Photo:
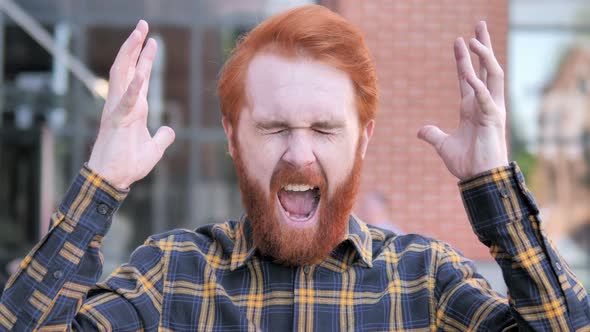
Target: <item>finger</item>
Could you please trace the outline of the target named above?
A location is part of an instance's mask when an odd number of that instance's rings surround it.
[[[153,166],[157,164],[162,157],[167,148],[172,144],[175,138],[175,134],[173,129],[166,126],[161,126],[152,138],[151,142],[153,145],[153,149],[144,149],[141,158],[141,163]]]
[[[153,137],[154,142],[157,146],[159,153],[158,160],[162,156],[165,150],[174,142],[175,138],[175,133],[173,129],[167,126],[161,126]]]
[[[487,72],[485,64],[483,63],[481,59],[478,59],[478,68],[479,68],[478,72],[479,72],[478,76],[482,82],[486,83],[487,81]]]
[[[144,76],[138,73],[137,72],[133,80],[129,85],[122,98],[118,108],[116,108],[115,112],[122,116],[129,113],[133,108],[137,102],[138,98],[140,94],[141,88],[145,80]]]
[[[476,25],[475,32],[476,39],[480,41],[480,42],[491,50],[491,43],[489,34],[485,33],[486,31],[486,25],[485,21],[481,21]],[[484,63],[480,59],[479,64],[479,77],[487,86],[487,71]]]
[[[495,101],[499,103],[499,102],[503,101],[504,75],[500,66],[493,54],[492,51],[476,39],[472,39],[469,44],[470,48],[478,57],[485,66],[488,73],[486,85]]]
[[[465,80],[464,75],[465,70],[469,67],[473,68],[472,67],[470,56],[468,51],[462,38],[457,38],[454,43],[454,51],[457,69],[457,73],[460,86],[461,97],[463,97],[473,92],[472,90]]]
[[[149,74],[155,53],[156,49],[156,45],[154,40],[150,38],[142,52],[139,59],[133,80],[129,85],[116,110],[119,116],[124,116],[133,110],[141,94],[145,101],[145,95],[141,93],[144,89],[144,85],[150,84],[146,82],[149,77]]]
[[[476,39],[471,39],[469,42],[469,49],[477,55],[478,57],[480,67],[479,70],[480,74],[479,75],[479,79],[487,85],[487,68],[489,59],[489,55],[491,54],[489,49],[478,40]]]
[[[131,82],[135,74],[135,69],[140,53],[141,53],[143,44],[148,33],[149,29],[146,21],[140,20],[138,24],[138,28],[141,32],[143,37],[141,42],[141,46],[134,49],[129,61],[127,69],[126,79],[127,85]]]
[[[154,48],[153,55],[149,63],[149,69],[147,70],[146,79],[143,86],[141,91],[142,95],[147,96],[149,88],[151,74],[155,57],[157,53],[157,42],[153,39],[151,37],[149,41],[148,39],[148,43],[152,43],[154,44]]]
[[[477,24],[476,29],[476,37],[480,42],[491,50],[493,50],[492,48],[491,39],[487,29],[487,25],[485,21],[481,21]]]
[[[127,69],[125,70],[126,72],[125,77],[125,81],[127,85],[131,83],[131,82],[135,76],[135,68],[137,64],[138,58],[142,50],[142,46],[138,47],[133,50],[133,54],[130,56],[130,60]]]
[[[143,20],[140,20],[137,25],[136,29],[140,32],[142,37],[141,40],[141,45],[143,45],[143,43],[148,34],[149,30],[149,27],[147,22]],[[136,64],[141,51],[141,47],[138,47],[134,49],[129,61],[130,61],[128,65],[133,68]]]
[[[418,133],[418,138],[428,143],[434,147],[439,152],[441,148],[448,135],[441,130],[437,127],[432,125],[428,125],[421,128]]]
[[[147,22],[143,20],[140,20],[137,25],[136,30],[140,31],[141,37],[141,42],[140,47],[138,47],[134,48],[129,60],[128,66],[132,68],[135,67],[136,64],[144,42],[146,37],[147,37],[149,31],[149,27]]]
[[[129,83],[127,75],[130,65],[135,65],[139,53],[148,31],[148,26],[146,22],[141,19],[134,30],[123,44],[117,54],[109,73],[109,95],[113,94],[117,97],[123,94]]]
[[[490,92],[486,86],[475,74],[472,69],[472,72],[467,74],[466,79],[467,83],[469,84],[474,91],[476,99],[479,105],[482,112],[489,115],[493,114],[496,110],[496,106]]]
[[[494,99],[497,103],[504,102],[504,73],[500,64],[496,58],[492,44],[492,40],[485,21],[480,21],[476,27],[475,31],[475,35],[478,41],[488,49],[491,55],[491,62],[486,64],[488,75],[485,81],[484,81],[490,90]],[[491,72],[491,67],[495,68],[493,72]]]
[[[157,45],[156,41],[151,37],[147,42],[141,54],[135,71],[141,75],[145,78],[143,85],[141,89],[141,95],[145,97],[147,95],[149,84],[149,80],[153,63],[157,49]]]

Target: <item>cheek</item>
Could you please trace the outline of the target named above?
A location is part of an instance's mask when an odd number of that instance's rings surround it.
[[[320,164],[326,175],[329,186],[329,195],[334,194],[334,190],[346,180],[352,169],[354,164],[356,148],[356,141],[348,139],[335,141],[329,144],[320,144],[316,145],[316,156]]]
[[[260,137],[251,136],[241,141],[240,145],[245,166],[249,177],[258,181],[258,184],[267,190],[270,188],[270,182],[273,172],[283,153],[283,150],[281,142],[277,140],[271,140]]]

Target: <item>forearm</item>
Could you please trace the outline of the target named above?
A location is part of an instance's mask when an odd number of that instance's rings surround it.
[[[0,303],[0,327],[7,330],[30,330],[36,327],[69,324],[85,298],[88,290],[95,284],[102,272],[102,257],[100,253],[100,244],[110,225],[112,215],[127,193],[116,190],[111,186],[103,182],[97,174],[85,168],[78,175],[51,220],[52,226],[49,232],[33,249],[22,262],[20,268],[8,282]]]
[[[590,323],[588,315],[589,307],[588,298],[583,288],[564,261],[553,247],[543,231],[535,202],[525,185],[523,176],[515,163],[510,166],[492,170],[460,184],[463,200],[472,225],[480,240],[487,246],[502,269],[504,278],[508,287],[510,303],[514,317],[521,327],[540,330],[557,328],[564,330],[578,329]]]

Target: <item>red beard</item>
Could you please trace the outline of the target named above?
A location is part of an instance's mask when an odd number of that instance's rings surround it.
[[[344,239],[348,227],[349,217],[359,188],[362,159],[360,151],[359,143],[353,168],[344,183],[335,189],[332,197],[328,197],[328,187],[325,175],[318,167],[297,169],[284,162],[278,162],[271,179],[270,197],[266,197],[263,188],[253,179],[249,177],[239,151],[234,155],[234,163],[238,177],[242,200],[253,229],[253,243],[262,255],[271,257],[281,264],[291,266],[298,266],[318,263],[325,259]],[[319,218],[317,225],[303,229],[295,228],[278,221],[277,214],[280,207],[277,206],[277,193],[287,183],[306,183],[318,187],[320,191],[320,200],[318,208]]]

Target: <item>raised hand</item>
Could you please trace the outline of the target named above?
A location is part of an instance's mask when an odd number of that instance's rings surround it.
[[[493,52],[490,37],[485,22],[480,22],[476,27],[476,38],[471,39],[469,43],[469,49],[478,56],[480,65],[478,77],[471,62],[470,55],[463,39],[459,37],[454,44],[454,50],[461,93],[460,124],[453,134],[449,135],[432,125],[422,127],[418,133],[419,138],[431,144],[440,155],[449,171],[461,180],[465,180],[479,173],[508,164],[507,147],[505,135],[506,123],[506,113],[504,95],[504,74]]]
[[[174,131],[169,127],[164,126],[159,128],[153,138],[147,128],[148,105],[147,100],[150,73],[157,48],[156,41],[150,38],[142,51],[142,46],[148,32],[148,24],[141,19],[135,29],[121,47],[112,66],[110,71],[108,96],[103,109],[98,136],[93,148],[88,165],[92,169],[97,172],[113,185],[122,189],[127,188],[134,182],[141,179],[147,175],[161,158],[164,152],[172,143],[175,137]]]

